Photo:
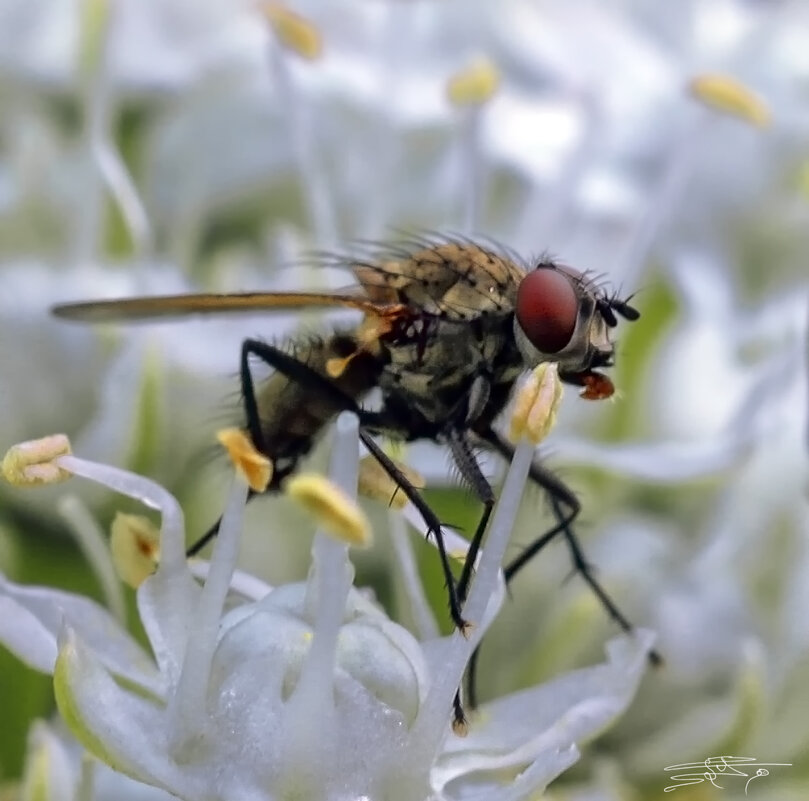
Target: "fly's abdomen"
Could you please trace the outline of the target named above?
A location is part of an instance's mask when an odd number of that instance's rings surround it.
[[[257,401],[265,454],[274,462],[274,476],[269,489],[276,489],[280,482],[294,470],[300,458],[310,450],[319,434],[330,421],[345,408],[323,390],[323,383],[314,376],[307,380],[305,370],[301,376],[291,377],[277,370],[258,388]],[[321,338],[312,337],[290,342],[283,350],[311,371],[338,388],[345,397],[357,402],[377,384],[381,368],[381,361],[378,356],[361,349],[353,332],[335,334]],[[334,378],[329,373],[329,364],[342,361],[342,368]]]

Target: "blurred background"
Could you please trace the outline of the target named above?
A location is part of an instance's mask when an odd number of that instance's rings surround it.
[[[220,512],[229,474],[214,448],[215,429],[240,420],[237,372],[240,341],[248,335],[274,339],[331,324],[313,316],[275,315],[97,329],[55,321],[47,311],[54,302],[151,293],[345,287],[352,277],[306,256],[313,251],[350,252],[352,239],[391,240],[402,230],[487,236],[532,260],[546,253],[579,269],[602,274],[640,309],[641,321],[619,327],[615,400],[594,404],[568,391],[561,420],[542,452],[583,499],[579,533],[600,580],[636,624],[656,629],[666,665],[648,674],[631,711],[551,788],[554,799],[668,799],[666,766],[729,753],[784,764],[749,787],[749,796],[780,801],[809,797],[809,518],[807,514],[807,319],[809,299],[809,4],[796,0],[293,0],[286,5],[245,0],[0,0],[0,445],[63,430],[78,455],[152,475],[182,500],[190,532],[204,532]],[[557,545],[525,570],[483,650],[480,676],[483,699],[598,660],[615,627],[570,568],[565,548]],[[65,587],[99,597],[99,586],[70,531],[85,511],[106,529],[122,499],[76,482],[34,492],[0,486],[0,570],[16,581]],[[242,561],[273,584],[307,573],[310,524],[279,498],[252,502]],[[22,770],[29,725],[54,710],[50,679],[25,668],[0,647],[0,780],[9,786]],[[452,524],[470,525],[468,494],[452,485],[447,453],[416,445],[406,458],[430,480],[429,500]],[[368,504],[380,535],[358,564],[359,577],[396,616],[398,580],[384,508]],[[512,554],[551,524],[541,493],[526,491]],[[744,779],[677,789],[678,799],[742,798]],[[432,549],[417,547],[440,618],[446,602]]]

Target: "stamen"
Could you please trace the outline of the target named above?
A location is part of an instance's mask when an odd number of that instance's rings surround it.
[[[555,423],[558,409],[562,395],[562,385],[558,375],[558,365],[554,363],[541,363],[531,374],[517,395],[509,432],[511,440],[516,443],[524,437],[536,445],[545,438]]]
[[[485,546],[481,553],[476,573],[463,611],[466,619],[478,623],[485,620],[488,607],[497,599],[498,589],[502,583],[501,565],[515,520],[538,440],[545,436],[555,420],[561,396],[561,386],[556,363],[544,363],[534,370],[527,386],[519,392],[514,417],[518,418],[516,428],[522,432],[504,483],[500,498],[494,511]],[[403,760],[403,768],[413,767],[430,752],[421,749],[435,749],[443,721],[449,718],[452,701],[466,665],[483,632],[480,625],[466,638],[456,631],[451,637],[452,646],[410,733],[406,756]],[[465,731],[460,725],[457,734]]]
[[[261,10],[271,25],[274,33],[280,42],[288,49],[307,60],[316,60],[322,53],[322,37],[316,26],[310,21],[288,9],[281,2],[267,2],[262,5]]]
[[[329,480],[319,474],[309,473],[300,473],[289,479],[284,488],[287,495],[294,499],[317,518],[323,529],[337,540],[346,544],[361,547],[368,547],[372,541],[372,531],[369,521],[356,502]]]
[[[440,632],[434,613],[427,599],[424,583],[421,578],[405,524],[403,516],[396,513],[389,513],[391,540],[395,557],[394,564],[401,577],[404,594],[407,599],[414,626],[414,632],[421,642],[437,638]]]
[[[265,491],[273,475],[273,465],[270,459],[256,450],[252,442],[244,431],[238,428],[230,428],[217,431],[217,439],[225,448],[237,471],[253,491],[260,493]]]
[[[493,63],[487,59],[480,59],[452,77],[447,83],[447,96],[452,104],[464,110],[464,118],[461,122],[459,147],[461,156],[462,182],[459,193],[464,203],[463,215],[465,232],[471,233],[479,229],[483,199],[486,195],[484,183],[486,154],[481,141],[482,117],[485,105],[495,93],[499,85],[500,77],[499,72]]]
[[[160,569],[166,571],[167,575],[187,574],[185,555],[185,534],[183,513],[176,499],[162,486],[151,480],[128,471],[78,458],[72,455],[59,457],[59,465],[75,475],[94,481],[122,494],[135,499],[149,507],[158,510],[161,515],[161,558]]]
[[[339,635],[354,574],[345,542],[336,542],[319,532],[315,536],[312,549],[313,562],[307,586],[305,606],[313,613],[313,638],[296,687],[287,704],[285,715],[284,763],[286,775],[283,782],[290,789],[286,795],[300,797],[320,797],[327,777],[337,766],[329,763],[334,751],[329,746],[339,734],[334,699],[334,679]],[[330,488],[326,494],[339,493],[341,504],[354,505],[357,482],[358,456],[358,421],[355,415],[344,411],[337,419],[330,463],[330,473],[339,486],[324,481]]]
[[[447,96],[452,104],[458,106],[481,105],[490,99],[498,89],[500,81],[500,73],[496,66],[488,58],[479,58],[469,66],[452,76],[447,83]]]
[[[57,510],[66,522],[95,576],[101,590],[105,605],[123,625],[127,617],[123,591],[119,577],[116,570],[106,534],[84,502],[76,495],[68,494],[57,501]]]
[[[57,434],[16,444],[7,451],[2,461],[2,473],[7,482],[17,487],[29,487],[62,482],[71,477],[72,473],[55,462],[57,458],[71,453],[70,442],[65,434]]]
[[[315,112],[308,97],[299,88],[290,53],[309,60],[317,58],[322,50],[321,34],[314,25],[290,11],[282,3],[271,0],[263,5],[263,12],[270,25],[280,46],[270,48],[270,56],[273,73],[273,82],[278,93],[278,107],[283,109],[289,142],[301,183],[309,224],[314,240],[327,247],[333,245],[337,239],[337,226],[331,200],[331,194],[320,160],[321,149],[316,139],[318,130],[313,126],[312,118]]]
[[[466,619],[476,622],[485,620],[488,606],[497,599],[498,588],[502,583],[501,564],[517,513],[535,449],[533,442],[523,438],[517,447],[489,528],[485,548],[481,550],[478,568],[463,611]],[[429,754],[434,753],[451,714],[452,702],[471,654],[484,632],[484,627],[477,626],[468,638],[456,630],[452,635],[445,659],[415,722],[409,733],[407,747],[402,756],[401,768],[403,781],[410,774],[416,774],[420,766],[429,761]]]
[[[115,568],[122,581],[136,589],[153,573],[159,563],[160,553],[160,532],[148,517],[128,514],[118,512],[111,526],[110,547]]]
[[[169,712],[171,721],[169,733],[170,747],[175,757],[181,760],[200,745],[196,734],[204,728],[204,720],[207,713],[206,701],[212,666],[223,611],[236,563],[243,525],[243,514],[247,496],[247,487],[238,474],[234,478],[214,548],[207,578],[200,594],[188,639],[176,691],[170,700]]]
[[[710,108],[736,117],[758,127],[768,127],[771,118],[769,110],[763,100],[742,83],[731,76],[718,74],[705,74],[694,77],[689,85],[690,92],[698,100]]]
[[[162,521],[161,533],[162,567],[171,573],[185,572],[184,529],[183,514],[176,499],[158,483],[121,469],[72,456],[68,437],[58,434],[18,444],[8,450],[2,464],[2,472],[7,481],[17,486],[33,486],[61,481],[73,475],[79,476],[94,481],[120,493],[136,499],[161,513]]]

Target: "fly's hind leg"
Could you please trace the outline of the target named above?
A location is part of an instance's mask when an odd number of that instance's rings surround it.
[[[554,515],[557,521],[556,525],[532,542],[513,560],[504,567],[504,576],[507,587],[521,569],[553,540],[562,535],[567,543],[575,571],[580,574],[609,615],[625,633],[631,633],[634,627],[611,598],[595,577],[592,567],[587,561],[572,526],[581,509],[580,503],[573,492],[554,474],[535,459],[530,467],[529,478],[549,494]],[[476,677],[479,646],[473,654],[467,669],[466,680],[467,700],[472,708],[477,707],[476,686]],[[512,459],[515,447],[491,429],[481,433],[481,437],[507,459]],[[649,654],[649,661],[656,665],[663,662],[658,652],[653,650]]]
[[[262,430],[254,379],[250,369],[250,359],[253,355],[290,379],[318,394],[320,398],[326,398],[333,402],[336,409],[353,411],[361,416],[361,412],[354,399],[345,393],[330,380],[303,362],[277,347],[257,339],[245,339],[242,344],[240,362],[240,381],[246,421],[246,427],[252,442],[258,451],[267,455],[267,444]],[[186,556],[191,557],[198,553],[217,536],[221,522],[221,517],[211,527],[208,531],[187,549]],[[258,493],[250,491],[248,501]]]
[[[375,430],[390,430],[396,426],[392,421],[387,421],[384,412],[363,411],[353,398],[342,391],[334,382],[288,354],[259,340],[246,340],[242,348],[241,374],[248,425],[251,437],[255,437],[254,428],[260,437],[260,422],[252,377],[249,368],[249,356],[254,354],[291,379],[319,394],[320,399],[327,399],[339,410],[350,411],[357,415],[360,425],[360,437],[371,454],[419,511],[429,531],[434,536],[448,590],[450,613],[453,622],[459,630],[466,631],[467,625],[461,614],[461,606],[444,541],[440,521],[423,499],[418,491],[374,440],[370,433]],[[260,449],[258,440],[254,438],[254,443]]]
[[[207,531],[186,549],[186,557],[189,558],[195,556],[218,535],[222,520],[221,516]],[[249,489],[247,496],[248,501],[254,497],[257,493]]]
[[[462,476],[484,507],[483,512],[471,539],[458,584],[458,593],[462,603],[466,600],[475,564],[495,502],[495,494],[491,485],[481,471],[468,437],[463,432],[455,430],[449,433],[448,440],[453,459]]]

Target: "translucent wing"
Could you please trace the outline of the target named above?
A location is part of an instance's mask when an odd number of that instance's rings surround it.
[[[131,298],[70,303],[55,305],[51,310],[54,315],[63,319],[95,323],[181,317],[191,314],[211,314],[293,310],[307,308],[342,307],[355,309],[377,316],[385,316],[393,310],[393,304],[379,303],[348,294],[293,292],[214,294],[210,293],[160,296],[147,296]]]

